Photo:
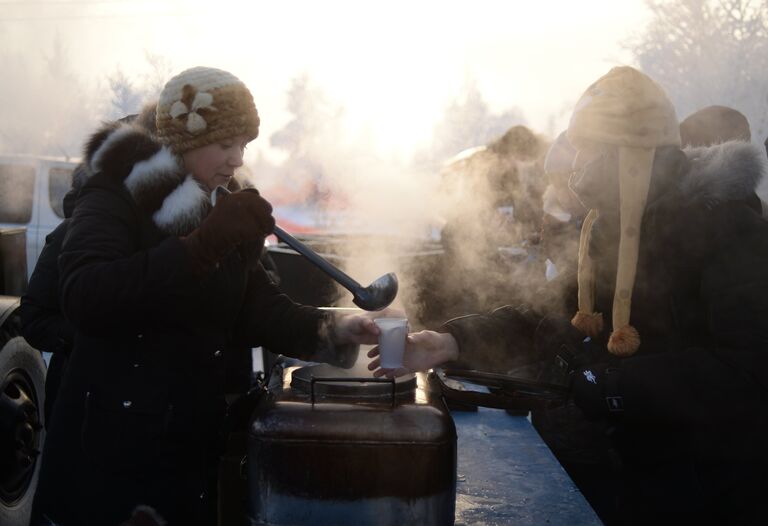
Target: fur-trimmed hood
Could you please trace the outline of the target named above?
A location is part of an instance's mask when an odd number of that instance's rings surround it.
[[[112,122],[106,125],[91,136],[85,147],[85,159],[88,177],[100,173],[120,180],[141,209],[150,216],[158,228],[166,234],[180,236],[187,234],[199,226],[211,207],[209,191],[184,170],[181,159],[165,146],[147,129],[139,123]]]
[[[681,181],[681,190],[686,199],[693,201],[704,201],[712,203],[745,199],[756,193],[764,201],[768,200],[768,158],[764,149],[757,145],[742,141],[731,141],[720,144],[703,147],[690,147],[683,150],[690,163],[689,171]]]

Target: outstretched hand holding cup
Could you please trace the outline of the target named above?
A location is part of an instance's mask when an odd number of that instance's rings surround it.
[[[451,334],[425,330],[408,335],[405,339],[405,351],[400,365],[396,367],[389,367],[389,360],[385,360],[381,344],[368,352],[368,357],[374,358],[368,366],[369,370],[374,371],[374,377],[384,376],[392,378],[419,371],[426,371],[447,362],[457,360],[459,356],[458,344]]]

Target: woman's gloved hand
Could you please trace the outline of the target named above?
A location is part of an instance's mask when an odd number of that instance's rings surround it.
[[[199,227],[181,240],[190,254],[197,270],[201,273],[208,271],[229,254],[240,244],[258,242],[262,245],[265,237],[273,232],[275,224],[270,203],[263,198],[256,189],[245,189],[234,193],[219,196],[215,206]]]

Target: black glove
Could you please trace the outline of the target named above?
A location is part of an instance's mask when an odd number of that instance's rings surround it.
[[[562,316],[555,315],[544,317],[537,326],[534,340],[535,344],[535,353],[541,365],[538,380],[556,384],[568,385],[571,380],[571,374],[577,369],[588,364],[611,360],[610,355],[604,346],[596,344],[591,338],[585,338],[583,334],[572,326],[570,320]]]
[[[255,249],[253,243],[263,246],[264,238],[273,232],[275,224],[270,203],[263,198],[256,189],[246,189],[234,193],[222,195],[218,198],[216,205],[198,228],[181,240],[190,253],[196,270],[201,273],[208,271],[229,254],[240,244],[248,242],[250,251]]]
[[[571,390],[574,402],[583,412],[588,420],[596,420],[622,416],[624,409],[623,399],[619,392],[620,369],[607,363],[598,363],[578,368],[572,374]]]

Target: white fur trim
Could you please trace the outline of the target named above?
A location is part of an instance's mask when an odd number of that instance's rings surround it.
[[[768,190],[763,183],[768,173],[768,161],[764,148],[751,143],[740,141],[730,141],[721,144],[705,147],[686,148],[684,152],[691,162],[691,168],[681,185],[683,194],[690,199],[699,199],[719,201],[725,201],[744,198],[756,191],[760,195],[761,191]]]
[[[114,144],[120,141],[127,136],[135,132],[135,128],[127,124],[123,124],[108,135],[108,136],[101,144],[91,157],[90,166],[91,170],[95,173],[99,171],[102,157]]]
[[[762,203],[763,211],[763,215],[768,218],[768,206],[765,204],[768,203],[768,177],[763,177],[760,182],[756,190],[757,195],[760,197]]]
[[[124,183],[131,193],[134,194],[147,186],[157,186],[157,178],[164,177],[170,179],[175,179],[180,169],[176,158],[167,147],[162,147],[158,152],[148,159],[136,163]]]
[[[153,216],[154,223],[163,230],[170,232],[184,232],[184,227],[191,224],[195,226],[200,222],[203,206],[210,201],[208,194],[194,179],[191,175],[187,175],[183,183],[172,191],[165,199],[161,207]]]

